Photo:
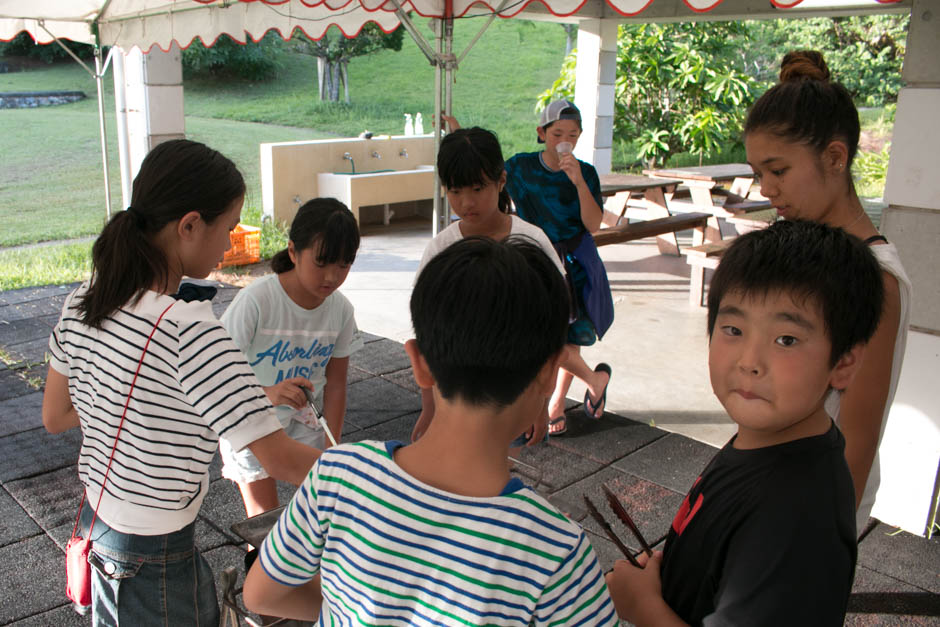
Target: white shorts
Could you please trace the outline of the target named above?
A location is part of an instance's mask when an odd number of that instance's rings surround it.
[[[248,446],[236,453],[226,438],[219,438],[219,449],[223,462],[222,475],[226,478],[241,483],[250,483],[270,477]],[[304,423],[291,419],[285,429],[286,434],[294,440],[318,449],[323,449],[325,444],[325,434],[321,428],[313,428]]]

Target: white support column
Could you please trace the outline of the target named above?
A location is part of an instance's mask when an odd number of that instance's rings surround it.
[[[905,84],[899,95],[884,199],[890,204],[882,216],[881,230],[897,247],[913,286],[910,329],[904,363],[897,392],[881,446],[882,480],[872,515],[884,522],[917,534],[930,534],[937,508],[937,492],[940,463],[940,398],[937,394],[937,374],[940,370],[940,281],[936,278],[940,264],[940,162],[936,157],[936,146],[940,145],[940,126],[935,123],[940,110],[940,7],[932,0],[914,0],[902,74]]]
[[[583,133],[575,151],[577,157],[594,165],[599,174],[609,173],[611,169],[617,46],[618,22],[612,19],[593,19],[580,21],[577,39],[577,54],[575,102],[582,114]]]
[[[124,75],[126,90],[127,141],[129,148],[130,176],[135,176],[144,157],[156,145],[167,140],[185,137],[181,56],[179,47],[174,43],[169,52],[163,52],[155,45],[148,54],[144,54],[136,47],[125,55]]]

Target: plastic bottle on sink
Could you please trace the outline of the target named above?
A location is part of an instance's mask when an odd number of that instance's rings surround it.
[[[411,114],[405,112],[404,116],[405,120],[404,135],[409,136],[414,135],[414,128]]]
[[[415,116],[414,129],[414,134],[419,135],[423,135],[424,133],[423,120],[422,115],[419,111]]]

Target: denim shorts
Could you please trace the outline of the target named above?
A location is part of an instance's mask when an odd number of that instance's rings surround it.
[[[194,546],[194,522],[171,534],[148,536],[122,533],[112,529],[98,517],[91,536],[92,544],[89,560],[92,568],[92,624],[97,627],[108,626],[218,626],[220,615],[213,575],[209,564]],[[94,508],[86,501],[81,513],[81,527],[86,538]]]
[[[265,479],[270,476],[247,446],[236,453],[226,440],[222,438],[219,442],[219,451],[223,461],[222,476],[230,480],[242,483],[249,483]],[[287,435],[291,438],[299,442],[318,449],[323,449],[325,445],[325,435],[322,429],[311,427],[304,423],[290,419],[284,428]]]

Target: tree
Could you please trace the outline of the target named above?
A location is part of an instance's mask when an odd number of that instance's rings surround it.
[[[262,80],[275,78],[282,65],[282,54],[283,43],[276,31],[269,31],[257,42],[249,40],[244,44],[237,42],[224,33],[209,47],[205,46],[199,38],[193,40],[189,46],[182,51],[182,66],[186,76],[205,74],[231,75],[252,80]]]
[[[747,106],[752,102],[758,83],[736,67],[740,63],[736,56],[738,48],[746,37],[745,27],[740,22],[713,22],[706,24],[689,23],[622,25],[619,30],[615,92],[614,136],[636,146],[638,158],[651,168],[677,153],[690,152],[700,157],[718,152],[725,146],[739,141],[740,129]],[[576,52],[566,58],[560,75],[551,88],[540,96],[538,108],[557,98],[571,98],[574,93]]]
[[[566,34],[566,46],[565,55],[566,57],[571,54],[575,47],[577,36],[578,27],[577,24],[561,23],[561,25],[564,29]]]
[[[390,33],[385,33],[376,23],[367,23],[356,37],[348,38],[337,26],[331,26],[320,40],[311,40],[299,29],[294,31],[291,41],[292,48],[297,52],[316,57],[318,62],[318,92],[320,100],[339,101],[340,84],[344,87],[346,104],[350,102],[350,93],[348,81],[347,66],[352,58],[367,55],[385,49],[401,51],[404,30],[400,26]]]
[[[898,91],[902,85],[900,72],[906,46],[906,37],[910,15],[880,15],[755,22],[749,27],[758,45],[750,46],[755,65],[767,68],[770,80],[776,80],[780,62],[785,52],[796,49],[814,49],[822,52],[834,78],[846,86],[858,106],[879,106],[896,101]]]

